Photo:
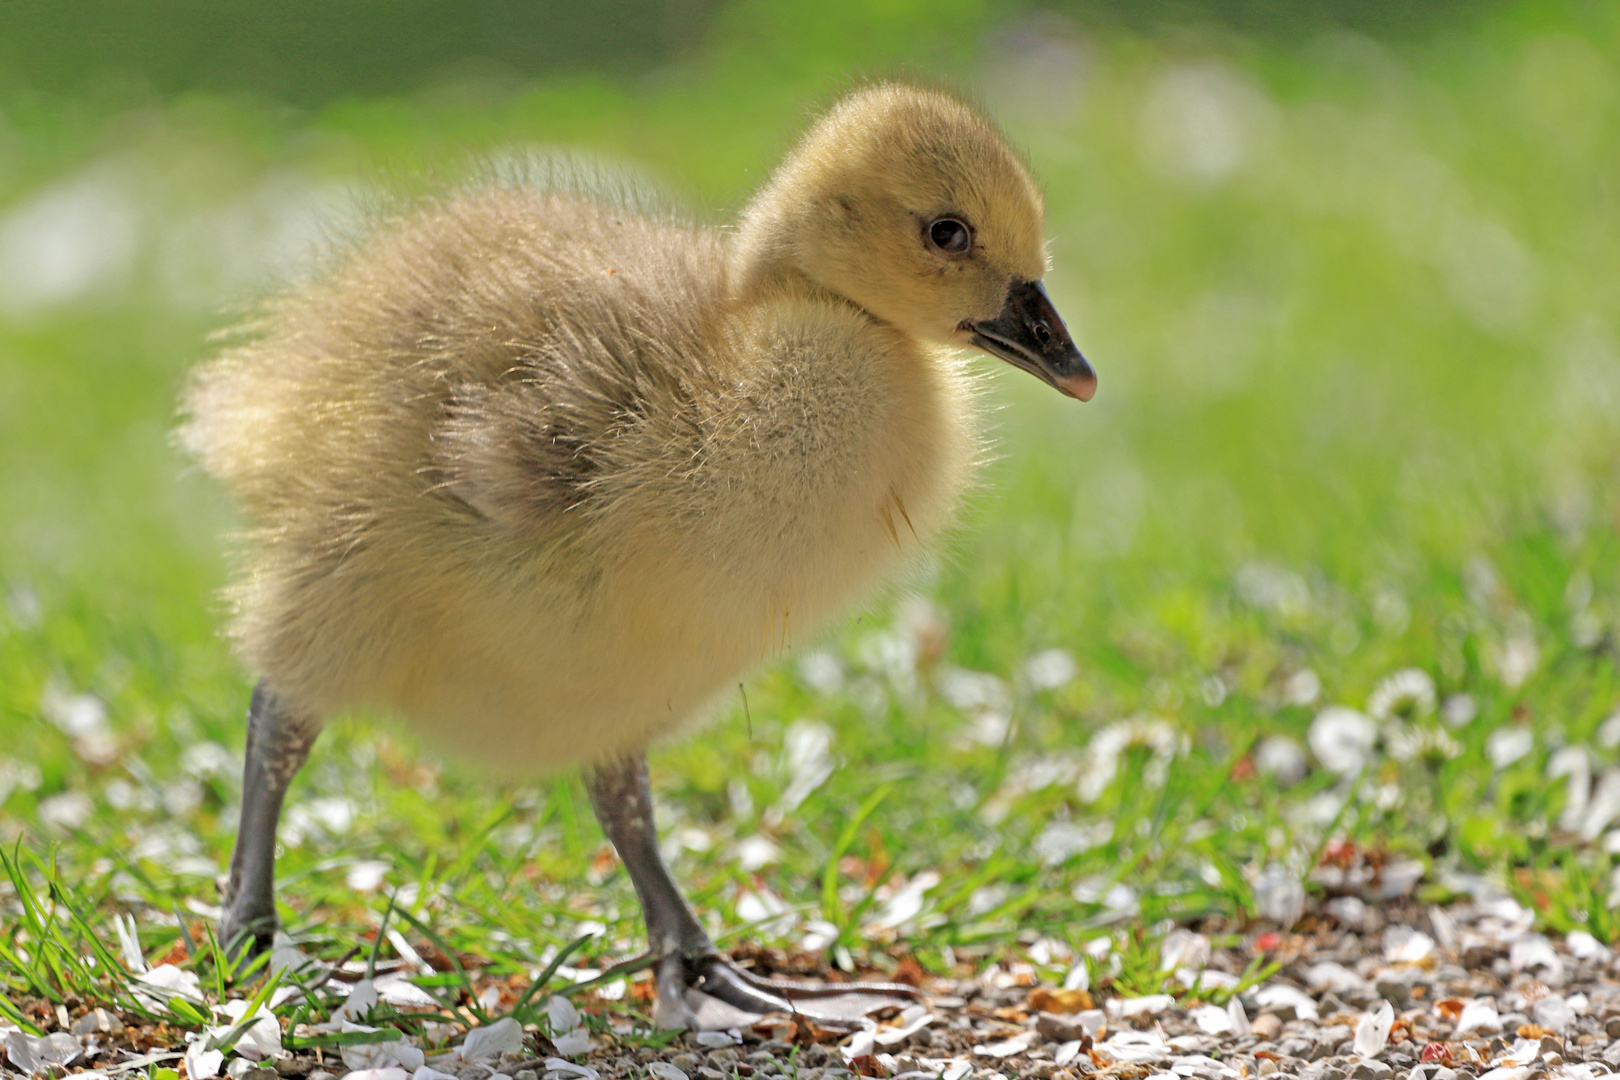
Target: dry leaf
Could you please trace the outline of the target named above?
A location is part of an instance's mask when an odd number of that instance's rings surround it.
[[[1424,1047],[1420,1055],[1420,1062],[1426,1063],[1437,1062],[1449,1066],[1454,1061],[1451,1045],[1447,1043],[1431,1042]]]
[[[1029,994],[1028,1005],[1030,1010],[1060,1014],[1071,1014],[1095,1008],[1094,1000],[1089,991],[1082,989],[1060,989],[1056,990],[1045,987],[1038,987]]]
[[[1527,1003],[1533,1003],[1547,996],[1550,992],[1549,988],[1544,982],[1527,980],[1519,983],[1515,987]]]

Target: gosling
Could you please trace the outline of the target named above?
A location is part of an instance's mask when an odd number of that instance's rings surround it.
[[[753,667],[800,642],[925,550],[946,524],[980,454],[972,379],[956,352],[972,345],[1085,402],[1097,382],[1044,291],[1044,202],[1028,170],[983,115],[943,92],[884,82],[849,93],[814,124],[729,231],[698,227],[615,185],[573,177],[486,180],[398,212],[337,254],[319,282],[273,301],[234,344],[194,372],[184,395],[180,443],[234,494],[249,526],[246,562],[231,591],[233,640],[242,660],[261,676],[249,704],[242,814],[225,892],[219,939],[245,955],[267,949],[277,922],[273,894],[274,835],[286,790],[327,718],[354,707],[397,713],[429,742],[513,774],[583,765],[594,811],[634,882],[657,967],[656,1021],[666,1027],[723,1025],[774,1011],[845,1020],[902,988],[795,985],[757,978],[722,960],[658,855],[645,748],[685,727]]]

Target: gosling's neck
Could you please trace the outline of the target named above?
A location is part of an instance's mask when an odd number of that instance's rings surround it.
[[[799,238],[816,227],[812,213],[786,195],[781,186],[773,184],[760,193],[745,211],[736,231],[732,234],[726,268],[727,296],[741,305],[758,305],[781,299],[803,299],[848,307],[877,325],[893,330],[909,340],[911,336],[848,296],[823,283],[804,268]]]

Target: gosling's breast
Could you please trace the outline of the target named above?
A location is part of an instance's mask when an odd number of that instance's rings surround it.
[[[970,381],[954,359],[925,351],[898,332],[845,305],[798,299],[774,302],[739,318],[730,336],[745,360],[726,396],[702,404],[683,468],[662,487],[642,486],[643,499],[628,500],[620,543],[655,555],[642,559],[654,574],[688,583],[678,603],[690,614],[662,613],[733,662],[750,662],[797,643],[927,549],[947,523],[980,455]]]

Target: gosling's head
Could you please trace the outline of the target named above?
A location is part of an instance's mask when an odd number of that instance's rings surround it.
[[[838,102],[800,142],[745,214],[738,245],[745,261],[782,263],[916,337],[935,342],[971,344],[1036,375],[1068,395],[1089,401],[1097,381],[1040,284],[1046,268],[1043,198],[1028,171],[992,125],[968,105],[941,92],[885,82],[858,90]]]

